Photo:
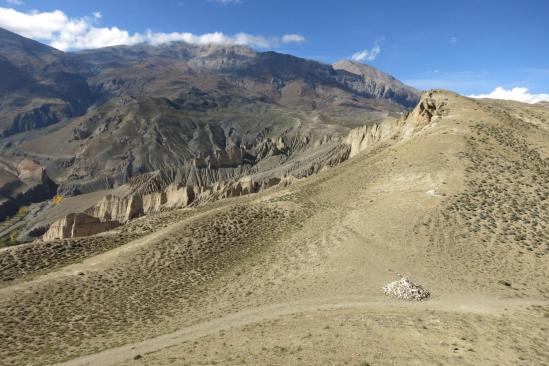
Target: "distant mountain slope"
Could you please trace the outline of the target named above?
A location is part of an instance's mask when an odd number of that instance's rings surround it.
[[[119,46],[78,52],[74,56],[81,61],[88,64],[101,75],[111,75],[115,71],[124,73],[139,66],[154,70],[155,66],[164,65],[184,64],[191,70],[199,74],[215,74],[219,76],[252,79],[256,82],[270,83],[273,89],[277,90],[296,80],[302,80],[313,89],[323,86],[331,86],[366,97],[390,99],[408,107],[414,106],[419,97],[419,91],[407,86],[390,76],[370,66],[349,61],[345,61],[332,65],[304,59],[290,55],[273,52],[256,52],[245,46],[196,46],[178,42],[167,45],[153,46],[149,45]]]
[[[5,30],[0,29],[0,84],[0,136],[7,136],[26,131],[47,126],[58,122],[63,118],[75,116],[84,113],[94,100],[85,77],[86,69],[62,52]]]

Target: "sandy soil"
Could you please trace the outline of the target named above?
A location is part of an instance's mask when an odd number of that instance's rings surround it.
[[[0,364],[133,365],[264,365],[394,365],[549,365],[549,259],[549,110],[543,107],[493,101],[475,101],[448,93],[436,93],[435,98],[445,98],[449,113],[407,139],[395,138],[339,166],[283,189],[227,200],[196,210],[173,211],[140,219],[108,235],[55,243],[60,252],[33,245],[0,253],[3,287],[0,291]],[[433,298],[421,303],[394,300],[381,294],[381,287],[396,278],[396,273],[407,275],[430,290]]]

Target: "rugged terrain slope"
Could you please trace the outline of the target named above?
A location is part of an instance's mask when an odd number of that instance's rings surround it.
[[[544,365],[549,358],[546,340],[549,327],[549,136],[549,110],[542,106],[490,100],[472,100],[444,91],[427,92],[413,111],[392,124],[391,135],[370,145],[364,142],[378,129],[366,128],[353,134],[354,158],[286,187],[276,187],[255,194],[218,201],[200,207],[153,213],[99,236],[28,244],[0,250],[1,286],[0,293],[0,363],[7,365],[63,363],[67,365],[328,364],[371,365],[409,364],[428,365]],[[380,287],[397,278],[397,273],[410,277],[432,292],[426,302],[408,302],[384,297]]]

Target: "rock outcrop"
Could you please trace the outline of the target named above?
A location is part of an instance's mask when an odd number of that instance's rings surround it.
[[[43,236],[43,240],[47,241],[49,240],[69,238],[88,236],[97,234],[117,227],[121,225],[120,222],[112,220],[108,221],[102,221],[97,218],[84,213],[71,213],[62,219],[55,221]]]
[[[45,168],[35,161],[25,158],[19,161],[9,161],[0,158],[0,221],[13,214],[21,207],[35,202],[39,202],[50,198],[55,194],[57,186],[49,177]]]
[[[126,197],[121,197],[113,195],[107,195],[94,206],[86,211],[87,214],[105,221],[114,220],[125,223],[133,219],[149,213],[161,211],[165,209],[182,208],[188,206],[194,199],[195,195],[194,188],[180,185],[176,183],[172,183],[165,189],[161,191],[142,195],[138,194],[132,194]]]
[[[405,137],[409,137],[414,131],[422,128],[434,121],[450,113],[446,106],[447,103],[444,96],[444,92],[437,96],[437,90],[433,90],[424,93],[416,107],[405,115],[398,121],[402,129],[402,135]]]
[[[372,147],[378,143],[394,134],[397,124],[395,120],[388,120],[378,123],[368,125],[351,130],[344,142],[350,147],[349,158],[353,157],[359,153]]]
[[[104,221],[112,221],[125,222],[143,215],[143,201],[141,195],[132,195],[128,197],[121,197],[113,195],[106,195],[93,207],[87,210],[86,213],[91,216]]]
[[[186,207],[193,202],[196,194],[193,187],[182,185],[178,183],[171,183],[164,191],[144,195],[142,199],[143,203],[143,208],[142,210],[144,214],[161,211],[161,210],[168,209],[181,208]]]
[[[423,95],[419,103],[410,114],[410,118],[411,117],[416,120],[420,123],[426,124],[430,122],[434,118],[440,117],[444,115],[446,111],[444,107],[446,105],[445,101],[438,100],[438,99],[433,97],[433,93],[429,92],[427,95]]]

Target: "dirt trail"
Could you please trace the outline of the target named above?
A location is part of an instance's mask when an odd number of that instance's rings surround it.
[[[172,333],[166,334],[143,341],[110,349],[94,354],[73,359],[66,362],[55,364],[59,366],[113,365],[133,358],[138,355],[146,354],[179,344],[186,341],[200,338],[230,328],[236,328],[297,313],[308,313],[318,311],[329,311],[341,309],[354,309],[369,308],[382,312],[392,308],[421,311],[427,309],[462,313],[493,314],[516,310],[530,305],[548,305],[549,301],[542,301],[530,299],[505,299],[489,298],[482,296],[469,295],[422,302],[414,302],[392,301],[385,297],[381,297],[374,300],[364,297],[348,297],[313,299],[290,303],[273,304],[246,310],[227,315],[223,317],[200,323],[187,327]]]

